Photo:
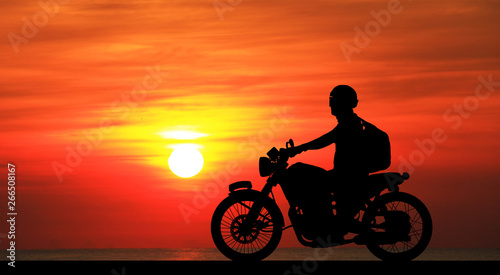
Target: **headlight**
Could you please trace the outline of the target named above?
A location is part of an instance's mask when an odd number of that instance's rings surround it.
[[[260,176],[265,177],[271,175],[273,172],[273,164],[269,158],[264,157],[260,157],[259,162],[259,170]]]

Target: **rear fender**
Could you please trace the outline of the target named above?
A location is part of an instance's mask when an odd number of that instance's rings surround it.
[[[399,185],[409,178],[409,174],[405,172],[401,174],[397,173],[383,173],[384,178],[387,185],[386,187],[389,191],[394,192],[398,192],[399,190]]]

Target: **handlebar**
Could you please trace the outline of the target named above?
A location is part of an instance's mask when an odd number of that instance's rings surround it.
[[[274,146],[270,151],[269,150],[267,154],[272,161],[276,161],[276,160],[280,159],[285,162],[287,161],[289,157],[290,157],[288,152],[286,151],[289,149],[294,148],[294,143],[292,139],[291,139],[287,142],[286,143],[286,148],[276,149]]]

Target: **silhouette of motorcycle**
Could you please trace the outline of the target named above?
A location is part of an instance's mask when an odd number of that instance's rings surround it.
[[[261,157],[259,163],[259,171],[261,176],[268,177],[265,185],[261,191],[253,190],[251,181],[239,181],[229,185],[229,196],[222,201],[215,210],[211,222],[211,232],[214,243],[221,253],[232,260],[262,260],[271,254],[278,246],[284,230],[293,227],[299,242],[306,247],[332,247],[352,243],[366,246],[372,254],[381,259],[390,261],[397,260],[406,261],[414,259],[425,250],[430,241],[432,233],[432,221],[429,211],[421,201],[412,195],[399,191],[399,185],[409,178],[409,173],[379,173],[368,176],[366,195],[360,206],[359,213],[355,216],[353,223],[358,224],[352,232],[355,236],[340,243],[334,243],[330,240],[317,237],[306,230],[307,226],[304,214],[299,205],[291,204],[288,214],[292,225],[284,226],[284,218],[276,203],[272,189],[280,183],[287,171],[289,155],[288,148],[293,147],[293,141],[286,142],[286,148],[277,149],[273,148],[267,153],[268,157]],[[332,203],[332,212],[335,207]]]

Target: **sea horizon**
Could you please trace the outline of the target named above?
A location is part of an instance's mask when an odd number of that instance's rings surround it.
[[[93,249],[85,248],[80,249],[26,249],[16,250],[16,261],[20,262],[23,261],[230,261],[215,248],[97,248]],[[268,257],[263,261],[300,261],[308,259],[313,259],[319,261],[379,261],[379,259],[372,255],[366,247],[313,248],[297,247],[286,247],[282,248],[278,248]],[[500,261],[500,248],[428,248],[413,261]],[[7,260],[6,250],[3,250],[4,257],[2,257],[3,261]]]

